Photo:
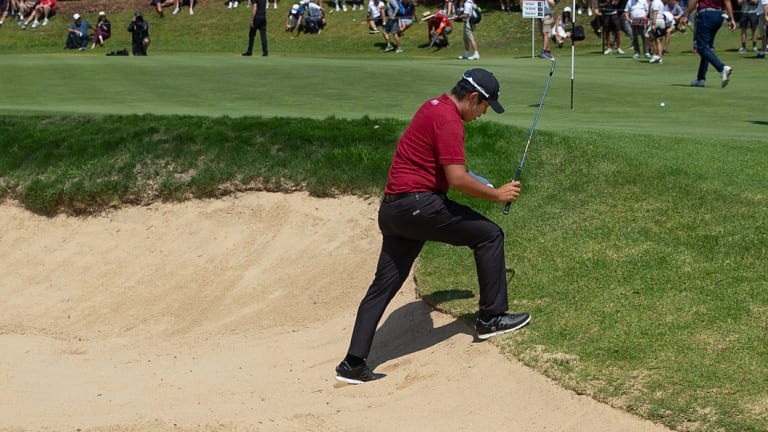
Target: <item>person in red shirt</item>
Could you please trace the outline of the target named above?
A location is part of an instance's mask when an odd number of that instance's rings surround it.
[[[39,19],[43,17],[42,26],[46,26],[51,18],[57,14],[57,7],[56,0],[40,0],[28,17],[22,25],[23,30],[32,21],[32,28],[36,28],[40,23]]]
[[[472,197],[504,203],[516,200],[520,193],[520,182],[514,181],[495,188],[473,176],[466,168],[464,141],[465,135],[464,122],[471,122],[484,115],[489,106],[497,113],[505,112],[498,99],[500,89],[497,79],[487,70],[476,68],[467,71],[449,93],[430,99],[421,106],[397,144],[378,214],[378,221],[383,241],[374,279],[359,306],[347,355],[336,368],[336,380],[357,384],[380,378],[366,364],[376,329],[387,306],[406,280],[413,264],[427,240],[469,247],[474,252],[479,288],[479,314],[475,327],[480,339],[516,330],[527,324],[530,319],[529,313],[507,314],[508,304],[503,231],[498,225],[469,207],[448,199],[446,195],[450,187]]]
[[[428,39],[430,46],[446,47],[446,48],[450,46],[448,39],[448,35],[452,32],[452,26],[448,17],[443,10],[439,10],[428,20]]]

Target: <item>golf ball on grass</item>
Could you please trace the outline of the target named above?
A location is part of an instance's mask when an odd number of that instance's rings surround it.
[[[665,103],[663,102],[661,102],[660,105],[660,107],[665,107]]]

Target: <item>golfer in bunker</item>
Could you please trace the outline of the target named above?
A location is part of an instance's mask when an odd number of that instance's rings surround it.
[[[359,306],[347,355],[336,368],[337,380],[357,384],[380,378],[366,364],[376,330],[386,308],[407,278],[414,262],[426,241],[436,241],[458,246],[466,246],[473,250],[479,286],[479,313],[476,322],[477,335],[482,339],[519,329],[531,321],[528,313],[507,314],[508,304],[503,231],[498,225],[469,207],[447,199],[449,187],[476,198],[505,203],[516,200],[520,193],[520,182],[514,181],[495,188],[470,173],[466,168],[464,141],[464,122],[471,122],[485,114],[489,106],[497,113],[505,112],[499,101],[499,83],[492,73],[480,68],[466,71],[450,92],[428,100],[417,111],[397,144],[378,214],[378,222],[383,239],[375,277]]]

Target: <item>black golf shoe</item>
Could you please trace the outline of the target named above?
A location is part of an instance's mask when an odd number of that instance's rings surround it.
[[[479,339],[486,339],[497,335],[514,331],[528,324],[531,318],[529,313],[512,314],[503,314],[492,318],[487,322],[478,318],[475,326]]]
[[[342,361],[336,368],[336,379],[351,384],[360,384],[381,378],[384,375],[373,373],[364,362],[361,366],[351,367],[347,361]]]

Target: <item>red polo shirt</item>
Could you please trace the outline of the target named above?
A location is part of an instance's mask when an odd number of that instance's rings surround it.
[[[465,164],[464,140],[464,124],[460,116],[456,105],[446,94],[424,103],[415,114],[410,124],[398,142],[389,172],[389,178],[384,193],[389,194],[429,191],[447,193],[449,186],[442,166],[448,164]]]

